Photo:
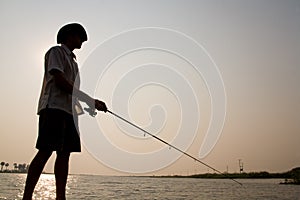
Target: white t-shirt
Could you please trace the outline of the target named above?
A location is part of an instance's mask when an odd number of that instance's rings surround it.
[[[76,108],[76,113],[83,112],[77,98],[69,94],[57,87],[54,81],[54,77],[50,73],[51,70],[57,70],[61,71],[66,79],[70,82],[74,84],[74,87],[79,88],[80,82],[78,66],[75,60],[75,55],[69,50],[67,46],[63,45],[59,46],[55,46],[49,49],[45,56],[45,69],[43,83],[39,101],[38,106],[38,115],[40,111],[46,108],[50,108],[59,109],[64,111],[72,115]]]

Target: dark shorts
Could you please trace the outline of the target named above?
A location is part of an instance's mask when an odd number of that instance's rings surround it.
[[[64,111],[56,109],[51,109],[47,108],[40,112],[39,121],[38,140],[37,138],[36,148],[40,150],[54,151],[65,152],[81,152],[81,149],[79,133],[74,122],[73,115],[69,114]]]

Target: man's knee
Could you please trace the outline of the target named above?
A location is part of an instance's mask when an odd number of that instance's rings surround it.
[[[69,159],[70,155],[70,152],[58,151],[55,153],[57,154],[57,158],[64,159]]]
[[[38,159],[48,160],[51,155],[52,155],[52,151],[39,150],[37,154],[37,156],[40,158]]]

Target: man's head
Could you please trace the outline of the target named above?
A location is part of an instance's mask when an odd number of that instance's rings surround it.
[[[58,32],[57,37],[57,43],[60,44],[67,44],[74,43],[71,45],[75,48],[80,48],[82,43],[85,41],[87,41],[87,34],[83,26],[77,23],[72,23],[64,25]]]

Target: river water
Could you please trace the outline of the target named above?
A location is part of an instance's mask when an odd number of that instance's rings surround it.
[[[240,199],[251,200],[269,199],[276,200],[300,200],[300,185],[280,185],[281,179],[243,179],[238,181],[244,183],[242,187],[230,180],[216,179],[171,178],[135,177],[110,176],[88,175],[69,175],[67,187],[67,199],[74,200],[112,199],[129,200],[140,200],[167,199],[174,200],[197,199],[236,200]],[[0,199],[17,200],[21,199],[27,174],[8,174],[2,173],[0,176]],[[42,174],[39,182],[35,190],[34,199],[44,200],[47,199],[55,199],[55,179],[53,174]]]

